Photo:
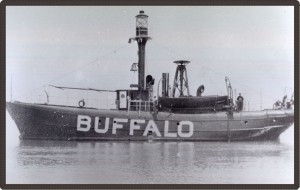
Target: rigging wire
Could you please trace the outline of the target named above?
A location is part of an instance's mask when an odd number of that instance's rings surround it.
[[[162,48],[162,49],[166,50],[170,53],[171,53],[184,57],[186,59],[188,59],[187,56],[184,55],[173,50],[172,48],[161,45],[155,42],[152,41],[150,42],[157,46]],[[262,93],[260,91],[246,85],[242,83],[237,81],[238,80],[231,80],[238,84],[250,90],[251,90],[256,93],[258,94]],[[201,67],[206,69],[210,71],[211,71],[211,72],[223,77],[225,77],[227,76],[223,74],[211,69],[208,67],[204,65],[201,66]],[[265,94],[267,93],[263,93],[263,97],[264,96],[268,98],[272,98],[269,96]],[[195,62],[195,60],[190,60],[191,62]]]
[[[52,83],[61,79],[85,67],[92,65],[96,63],[98,63],[99,60],[111,54],[116,53],[120,50],[128,46],[128,44],[126,44],[107,53],[97,58],[92,61],[91,61],[86,64],[80,66],[60,76],[50,81],[46,84],[41,85],[41,86],[30,90],[18,96],[16,99],[20,97],[36,91],[42,88],[44,88]]]
[[[74,73],[75,72],[80,69],[90,65],[92,65],[96,63],[98,63],[99,60],[113,53],[115,53],[119,50],[124,48],[129,45],[127,44],[123,46],[121,46],[121,47],[111,51],[92,61],[86,64],[76,68],[73,70],[65,74],[60,77],[57,78],[49,82],[48,84],[50,84],[67,76],[70,74]]]
[[[180,57],[184,57],[184,59],[188,59],[188,57],[187,56],[177,52],[178,51],[174,51],[172,48],[162,45],[161,45],[153,41],[150,41],[150,43],[152,43],[157,46],[167,51],[168,51],[169,56],[172,51],[173,53],[173,55],[179,55]]]

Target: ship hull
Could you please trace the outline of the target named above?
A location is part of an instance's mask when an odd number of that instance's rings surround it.
[[[226,112],[220,112],[201,114],[177,114],[165,112],[160,112],[156,113],[152,112],[127,111],[115,110],[105,110],[89,108],[68,107],[52,105],[33,104],[17,102],[6,102],[6,108],[15,122],[19,130],[21,139],[66,140],[127,140],[159,140],[202,141],[245,141],[268,140],[276,140],[280,135],[283,132],[293,124],[294,120],[294,114],[293,110],[268,110],[248,112],[235,112],[231,115]]]

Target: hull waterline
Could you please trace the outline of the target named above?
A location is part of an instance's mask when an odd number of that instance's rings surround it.
[[[280,135],[283,132],[293,124],[294,120],[294,114],[293,110],[268,110],[248,112],[234,112],[232,116],[228,117],[228,112],[220,112],[201,114],[179,114],[164,112],[146,112],[114,110],[105,110],[89,108],[69,107],[53,105],[33,104],[17,102],[6,102],[6,108],[15,122],[19,130],[21,139],[65,140],[150,140],[160,140],[203,141],[245,141],[268,140],[276,140]]]

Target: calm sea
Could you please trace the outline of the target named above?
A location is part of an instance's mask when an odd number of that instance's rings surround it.
[[[281,135],[280,141],[276,142],[162,142],[75,142],[53,141],[21,141],[18,139],[19,133],[14,123],[7,114],[6,173],[6,184],[117,184],[121,183],[140,184],[221,184],[225,183],[232,184],[254,183],[255,184],[274,184],[278,183],[285,184],[294,183],[294,173],[293,126]]]

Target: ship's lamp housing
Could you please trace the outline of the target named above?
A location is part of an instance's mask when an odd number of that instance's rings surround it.
[[[142,36],[147,36],[148,34],[148,17],[145,13],[144,15],[144,11],[140,11],[140,12],[136,17],[136,35],[137,37]]]

